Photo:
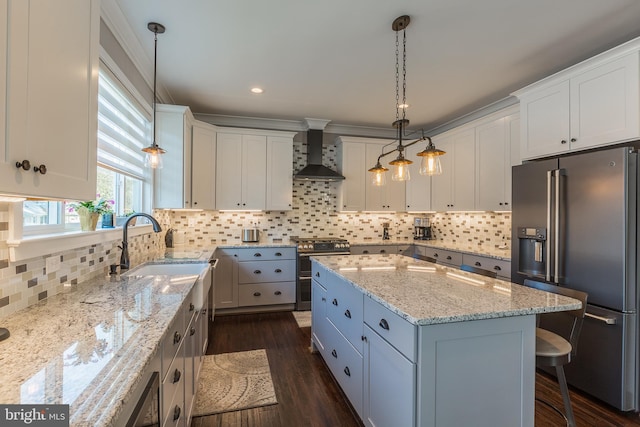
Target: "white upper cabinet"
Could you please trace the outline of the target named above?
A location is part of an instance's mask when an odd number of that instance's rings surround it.
[[[266,182],[267,186],[266,203],[266,210],[283,211],[292,210],[293,190],[293,142],[292,137],[279,137],[269,136],[267,139],[267,171]]]
[[[638,41],[611,50],[525,88],[515,93],[520,98],[521,114],[521,159],[533,159],[573,151],[633,140],[640,138],[640,79]]]
[[[406,211],[431,211],[431,184],[432,178],[429,176],[419,175],[419,169],[422,158],[417,156],[417,153],[423,150],[426,146],[426,142],[421,142],[409,147],[405,151],[405,157],[415,163],[409,165],[410,175],[410,180],[406,182]]]
[[[292,151],[294,133],[236,128],[218,128],[217,139],[216,185],[216,210],[285,210],[290,209],[291,200],[293,168]],[[271,197],[267,206],[267,192]]]
[[[194,208],[211,210],[215,209],[215,176],[216,154],[216,128],[209,124],[194,120],[192,134],[192,160],[191,183],[191,191],[192,207]]]
[[[191,190],[192,140],[192,128],[194,119],[189,108],[184,106],[158,104],[156,108],[156,143],[168,152],[163,155],[163,168],[154,170],[154,208],[164,209],[169,208],[192,208]]]
[[[432,209],[438,211],[462,211],[475,209],[475,128],[465,126],[450,133],[433,138],[434,143],[438,149],[445,151],[445,155],[441,156],[442,174],[432,177]]]
[[[476,127],[476,199],[475,206],[476,210],[493,211],[511,210],[511,169],[514,164],[513,159],[512,147],[516,146],[516,153],[519,136],[519,115],[515,113],[504,117],[500,117]]]
[[[3,104],[0,143],[0,192],[7,194],[83,200],[95,199],[96,186],[97,112],[97,89],[100,11],[99,1],[79,0],[42,1],[18,0],[2,0],[0,4],[0,19],[3,29],[0,36],[0,100]],[[28,171],[17,167],[16,163],[25,161],[29,164]]]
[[[339,211],[361,211],[365,210],[365,187],[371,183],[367,179],[367,171],[371,166],[367,167],[366,162],[366,144],[362,142],[345,142],[344,138],[338,140],[338,170],[346,179],[340,183]]]

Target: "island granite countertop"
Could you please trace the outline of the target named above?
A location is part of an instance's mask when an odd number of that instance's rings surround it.
[[[483,276],[400,255],[375,255],[325,256],[312,258],[320,267],[343,278],[357,289],[413,324],[421,326],[425,325],[458,322],[563,311],[581,308],[581,304],[578,300]]]
[[[0,386],[0,404],[70,404],[70,426],[111,426],[122,411],[124,402],[135,397],[130,395],[141,380],[142,374],[158,352],[160,344],[170,325],[197,280],[196,275],[170,276],[121,277],[114,281],[106,277],[100,277],[75,285],[66,285],[63,292],[1,320],[1,325],[9,329],[11,336],[0,344],[0,364],[2,371]],[[201,262],[207,257],[208,253],[186,253],[177,251],[157,261],[166,263]]]

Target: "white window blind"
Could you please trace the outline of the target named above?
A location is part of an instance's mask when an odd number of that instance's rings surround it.
[[[133,177],[144,180],[146,173],[144,166],[144,153],[140,150],[150,144],[150,118],[130,93],[106,67],[101,67],[99,73],[98,116],[98,163],[103,166]]]

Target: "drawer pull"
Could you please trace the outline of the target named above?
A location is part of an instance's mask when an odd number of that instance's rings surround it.
[[[350,319],[352,318],[350,311],[347,309],[344,314],[345,316],[346,317]]]
[[[276,268],[275,273],[280,273],[283,271],[281,269],[277,269]]]
[[[477,261],[476,261],[474,265],[480,267],[481,267],[481,263]]]
[[[326,298],[324,296],[323,298],[322,296],[321,301],[326,302]]]
[[[181,373],[177,368],[174,372],[173,381],[172,381],[174,384],[180,381],[181,375]]]
[[[351,376],[350,371],[348,367],[345,367],[344,369],[344,373],[349,377]]]
[[[173,343],[175,344],[179,343],[181,339],[181,335],[180,333],[176,331],[174,334],[174,336]]]
[[[180,417],[181,413],[181,409],[177,404],[174,409],[173,420],[173,421],[177,421]]]
[[[501,271],[501,267],[497,265],[495,267],[494,265],[494,270],[499,271]]]
[[[282,294],[282,292],[280,291],[275,291],[274,294],[278,296]]]
[[[260,253],[254,253],[254,257],[260,257],[263,255]]]
[[[255,292],[252,294],[256,297],[262,296],[261,295],[261,293],[259,292]]]
[[[433,257],[438,258],[439,256],[439,254],[438,253],[434,253],[433,256]]]
[[[282,256],[282,253],[278,252],[277,253],[276,251],[275,256]]]
[[[189,306],[189,312],[190,312],[194,311],[195,307],[193,303],[190,303]]]
[[[337,353],[335,349],[333,349],[331,353],[334,358],[337,358]]]
[[[316,272],[315,276],[318,277],[320,277],[320,273],[318,272]]]
[[[382,329],[389,330],[389,325],[386,319],[382,318],[379,323],[379,325]]]
[[[447,259],[448,260],[452,260],[452,257],[451,256],[447,256],[446,260]]]
[[[369,342],[368,341],[367,337],[363,335],[362,337],[361,335],[361,340],[365,342]]]
[[[369,254],[369,251],[367,250],[363,250],[363,254]]]
[[[383,254],[387,252],[386,251],[385,249],[381,249],[380,252],[381,253]]]
[[[254,274],[261,274],[261,270],[254,270]]]
[[[190,330],[190,336],[193,336],[196,332],[196,330],[193,326]]]
[[[338,302],[337,299],[334,298],[332,301],[332,303],[334,306],[338,306]]]

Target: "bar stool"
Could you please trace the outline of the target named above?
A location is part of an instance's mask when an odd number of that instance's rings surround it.
[[[567,296],[581,301],[583,306],[579,309],[565,312],[563,318],[570,323],[568,328],[570,332],[568,337],[563,337],[546,329],[536,328],[536,366],[542,366],[555,367],[565,409],[565,414],[550,403],[542,399],[535,399],[550,407],[564,418],[569,427],[575,427],[575,420],[573,414],[563,366],[571,361],[572,357],[576,355],[578,339],[586,309],[587,293],[541,282],[526,279],[523,285],[548,292]]]

